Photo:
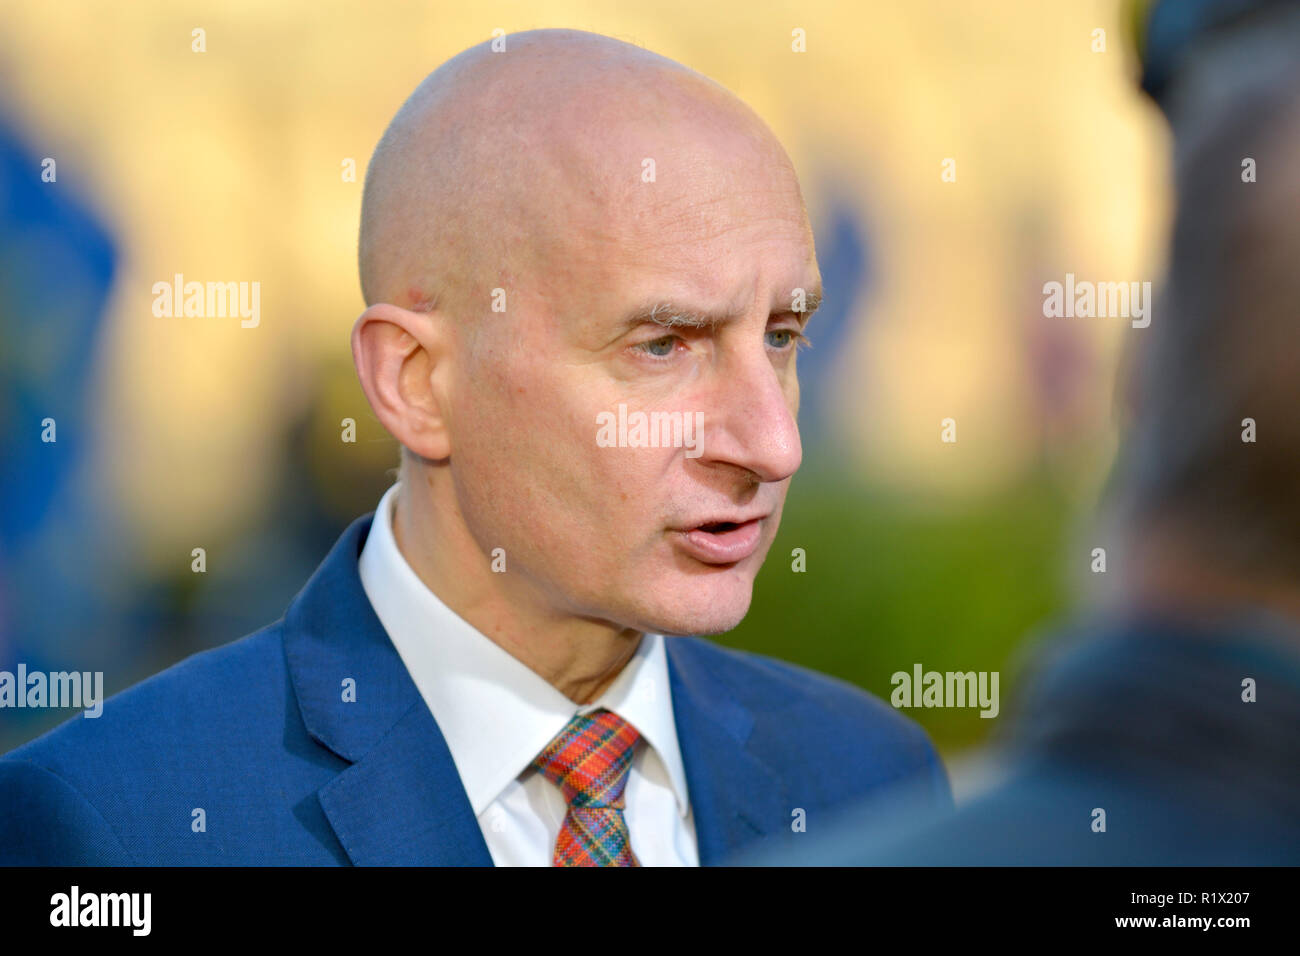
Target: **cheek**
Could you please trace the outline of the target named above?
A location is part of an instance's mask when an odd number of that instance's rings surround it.
[[[618,501],[607,450],[596,447],[596,414],[581,385],[549,377],[534,363],[515,361],[494,368],[480,367],[466,384],[468,397],[457,416],[453,463],[467,519],[481,528],[492,528],[496,537],[527,538],[537,546],[567,551],[566,541],[609,526],[609,507]]]
[[[674,475],[681,467],[676,463],[681,451],[673,448],[597,447],[595,453],[599,482],[608,490],[609,508],[619,514],[621,522],[629,529],[659,520],[665,503],[670,501],[675,490]]]

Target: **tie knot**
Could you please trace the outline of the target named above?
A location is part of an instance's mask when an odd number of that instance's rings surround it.
[[[530,764],[560,787],[567,803],[576,808],[622,807],[624,790],[639,733],[632,725],[611,711],[601,709],[588,714],[577,714]]]

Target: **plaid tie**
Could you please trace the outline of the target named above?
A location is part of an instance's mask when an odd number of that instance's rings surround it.
[[[624,813],[624,790],[639,734],[635,727],[611,711],[599,709],[590,714],[574,716],[530,765],[560,787],[568,805],[552,857],[554,866],[641,866],[632,850]]]

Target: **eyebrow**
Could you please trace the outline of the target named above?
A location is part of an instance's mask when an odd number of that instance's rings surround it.
[[[631,329],[647,323],[653,323],[665,328],[713,328],[730,320],[733,316],[726,314],[706,313],[681,307],[666,301],[661,301],[646,308],[640,309],[626,318],[622,325],[622,329]],[[795,312],[791,309],[772,311],[772,315],[789,314],[799,315],[802,327],[822,303],[822,292],[817,288],[805,293],[805,309],[801,312]]]

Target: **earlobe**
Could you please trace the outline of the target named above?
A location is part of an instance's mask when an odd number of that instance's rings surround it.
[[[421,457],[440,461],[450,454],[442,406],[432,386],[433,372],[447,357],[434,314],[413,312],[388,303],[378,303],[367,308],[354,325],[351,336],[354,363],[360,384],[373,411],[385,428],[402,444]]]

